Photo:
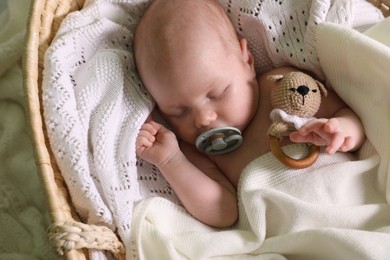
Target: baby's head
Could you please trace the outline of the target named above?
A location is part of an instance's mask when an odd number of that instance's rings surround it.
[[[221,6],[214,0],[155,0],[148,9],[138,25],[135,40],[135,54],[137,67],[144,85],[156,101],[158,107],[164,117],[171,125],[176,133],[185,141],[193,143],[198,135],[208,129],[225,126],[233,126],[243,131],[254,115],[257,105],[258,92],[253,63],[253,58],[247,47],[246,39],[238,39],[233,26]]]
[[[208,38],[222,44],[220,51],[225,51],[229,53],[233,51],[237,51],[238,39],[233,27],[221,6],[214,0],[154,0],[138,24],[135,40],[135,50],[137,65],[142,77],[145,70],[149,73],[158,74],[162,69],[166,70],[173,69],[177,66],[177,62],[187,58],[191,59],[203,52],[202,48],[214,46],[205,46]]]

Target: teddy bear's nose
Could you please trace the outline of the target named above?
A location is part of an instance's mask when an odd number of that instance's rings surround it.
[[[297,88],[297,92],[303,96],[305,96],[309,91],[310,89],[306,86],[302,85]]]

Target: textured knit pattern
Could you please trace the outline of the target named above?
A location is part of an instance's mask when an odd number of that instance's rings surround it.
[[[319,43],[317,48],[325,74],[341,97],[347,101],[361,118],[368,138],[358,153],[337,153],[333,155],[321,154],[316,163],[306,169],[292,170],[280,164],[272,154],[268,153],[254,160],[245,167],[242,173],[238,188],[239,208],[239,221],[233,228],[224,230],[213,229],[192,218],[180,207],[160,198],[153,198],[139,203],[136,207],[134,230],[137,238],[138,252],[145,259],[158,259],[162,255],[167,259],[177,260],[188,259],[381,259],[390,259],[390,152],[389,148],[390,140],[390,75],[388,71],[390,64],[390,19],[368,34],[375,39],[384,39],[383,44],[347,28],[330,24],[320,25],[317,31]],[[302,154],[298,144],[285,147],[285,152],[292,156]],[[370,70],[364,61],[370,59]]]
[[[67,16],[46,54],[43,84],[43,101],[44,115],[51,147],[70,192],[73,203],[81,217],[86,223],[101,224],[117,230],[126,247],[128,258],[136,257],[131,236],[132,212],[135,203],[141,199],[156,196],[164,197],[179,204],[173,191],[154,166],[136,158],[135,149],[135,139],[139,129],[154,106],[152,99],[144,89],[136,72],[132,50],[133,35],[137,22],[150,1],[144,0],[113,1],[107,0],[89,0],[80,12],[75,12]],[[251,1],[222,1],[239,33],[248,38],[257,62],[256,67],[259,72],[287,63],[311,70],[321,75],[317,57],[313,47],[313,28],[315,24],[326,20],[345,25],[350,25],[353,18],[351,3],[343,1],[314,1],[310,4],[305,1],[294,1],[294,5],[281,4],[277,1]]]
[[[255,57],[255,65],[256,71],[260,73],[268,70],[276,66],[293,65],[299,68],[306,69],[317,74],[318,77],[323,78],[323,74],[320,67],[317,53],[315,47],[315,29],[318,24],[326,21],[350,27],[360,26],[359,28],[371,25],[383,18],[382,14],[377,10],[364,1],[351,1],[331,0],[319,1],[297,0],[292,1],[274,0],[270,1],[258,0],[237,1],[227,0],[219,0],[225,6],[238,33],[248,40],[250,49]]]
[[[319,108],[321,103],[321,96],[325,90],[322,84],[317,82],[311,77],[301,72],[290,72],[283,77],[277,80],[271,91],[271,103],[273,108],[279,108],[290,114],[291,114],[303,117],[311,117],[315,115]]]

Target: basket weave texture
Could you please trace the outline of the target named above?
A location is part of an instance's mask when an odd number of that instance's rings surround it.
[[[81,223],[72,204],[64,181],[59,170],[50,147],[43,119],[41,91],[42,82],[43,60],[44,54],[56,33],[63,19],[71,12],[79,10],[83,7],[84,0],[34,0],[31,5],[26,34],[26,45],[23,62],[24,87],[27,111],[31,132],[35,159],[41,183],[44,190],[53,224],[49,231],[49,237],[58,253],[64,255],[66,259],[88,259],[88,253],[86,249],[110,250],[118,259],[124,258],[124,248],[117,235],[107,228],[93,225],[88,225]],[[390,0],[367,0],[381,10],[386,17],[390,15]]]
[[[124,258],[124,247],[115,234],[109,228],[92,225],[88,225],[81,223],[74,208],[71,203],[69,194],[50,147],[43,119],[41,91],[42,82],[43,58],[62,21],[68,13],[82,9],[85,0],[34,0],[31,6],[26,33],[26,45],[23,62],[24,87],[27,111],[31,132],[35,159],[41,183],[44,190],[53,224],[49,230],[49,237],[58,254],[63,255],[68,259],[88,259],[88,253],[87,248],[105,250],[109,250],[119,259]]]

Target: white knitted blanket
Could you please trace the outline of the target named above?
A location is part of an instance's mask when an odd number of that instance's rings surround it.
[[[314,165],[306,169],[298,170],[288,169],[279,163],[271,153],[261,156],[247,165],[241,176],[238,192],[239,204],[239,221],[233,228],[225,230],[215,230],[197,221],[179,206],[160,198],[153,198],[140,203],[135,207],[134,222],[134,235],[141,259],[159,259],[160,255],[167,259],[300,259],[368,259],[383,260],[390,259],[390,101],[388,97],[390,93],[390,18],[370,31],[366,34],[385,43],[383,44],[344,27],[328,24],[319,25],[317,30],[318,54],[325,74],[336,90],[355,110],[361,118],[367,134],[367,140],[357,155],[338,153],[332,156],[322,154]],[[299,145],[287,146],[289,153],[299,152]]]
[[[46,54],[43,83],[44,116],[52,149],[70,192],[73,203],[81,217],[86,223],[101,224],[117,230],[126,247],[127,258],[137,257],[131,230],[132,217],[134,204],[142,199],[156,196],[165,198],[178,205],[177,197],[155,167],[136,158],[135,149],[135,140],[138,130],[154,106],[153,101],[143,88],[135,69],[132,50],[132,42],[135,26],[150,0],[130,0],[126,1],[106,0],[88,0],[81,12],[75,12],[67,16]],[[366,7],[364,2],[333,0],[303,1],[221,1],[239,33],[248,39],[255,58],[257,71],[262,72],[274,66],[288,64],[311,70],[322,76],[315,47],[314,29],[316,24],[326,21],[334,22],[345,26],[360,25],[359,6]],[[366,9],[369,18],[366,24],[374,23],[382,18],[379,12],[375,9]]]

